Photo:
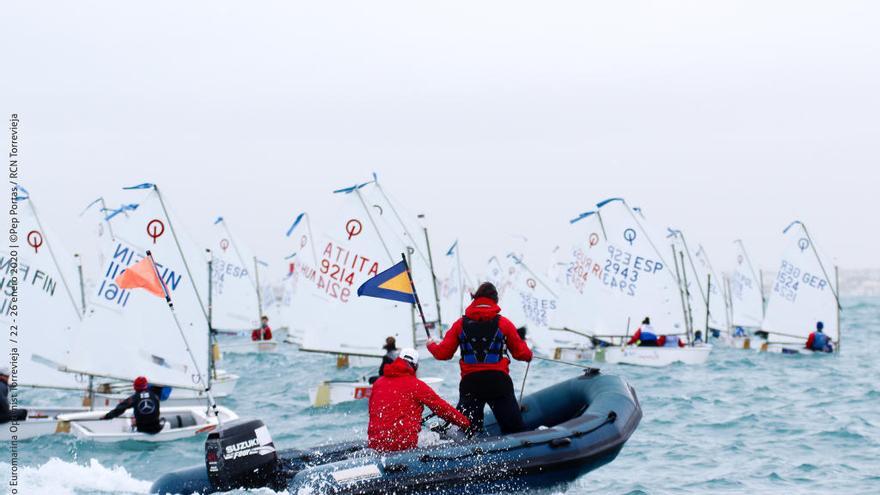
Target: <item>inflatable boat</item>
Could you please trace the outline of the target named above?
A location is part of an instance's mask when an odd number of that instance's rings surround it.
[[[639,424],[642,414],[639,402],[633,389],[620,377],[600,375],[597,370],[588,370],[585,374],[551,386],[526,397],[522,404],[524,420],[529,431],[502,436],[493,417],[487,414],[485,435],[470,439],[459,439],[394,453],[380,453],[367,449],[364,441],[340,443],[303,450],[276,450],[266,427],[260,420],[242,421],[227,425],[208,435],[205,464],[165,474],[152,485],[151,493],[210,493],[235,489],[267,487],[277,491],[320,493],[371,494],[428,492],[435,493],[459,493],[518,492],[528,489],[562,486],[613,460]]]

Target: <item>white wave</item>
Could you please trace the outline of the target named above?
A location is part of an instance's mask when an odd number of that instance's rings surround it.
[[[52,458],[43,465],[36,467],[23,466],[19,471],[18,481],[19,495],[34,494],[72,495],[89,494],[148,494],[152,482],[135,479],[123,466],[106,467],[95,459],[91,459],[87,465],[64,461],[58,458]],[[3,485],[8,487],[11,477],[11,465],[7,463],[0,463],[0,471]]]

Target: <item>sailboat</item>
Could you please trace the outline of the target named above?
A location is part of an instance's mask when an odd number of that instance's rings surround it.
[[[312,232],[310,216],[308,212],[301,212],[294,219],[286,231],[284,241],[288,251],[283,260],[286,267],[286,272],[280,284],[282,291],[281,297],[278,301],[278,312],[280,321],[288,330],[287,342],[301,347],[305,329],[297,313],[302,303],[303,298],[299,288],[306,273],[311,273],[317,270],[319,266],[318,256]]]
[[[82,313],[72,285],[76,277],[71,260],[58,239],[41,221],[33,201],[25,188],[19,188],[15,204],[17,213],[9,218],[17,219],[21,247],[12,252],[7,243],[0,247],[0,287],[4,287],[0,302],[0,319],[10,331],[9,338],[3,338],[0,347],[4,356],[15,356],[9,381],[20,387],[82,391],[88,389],[88,380],[83,376],[64,372],[59,369],[66,360],[73,336],[82,318]],[[58,414],[85,410],[81,407],[40,407],[26,406],[28,417],[19,423],[14,435],[16,441],[56,432]],[[10,428],[0,428],[0,441],[10,441],[14,436]],[[12,277],[17,278],[18,292],[16,299],[12,297],[14,284]]]
[[[705,363],[711,350],[711,346],[694,346],[692,340],[687,347],[646,347],[626,345],[630,335],[635,332],[635,324],[648,316],[660,334],[683,338],[689,336],[679,278],[672,270],[673,265],[660,253],[643,224],[644,217],[635,211],[621,198],[613,198],[597,203],[597,210],[581,214],[576,224],[581,229],[580,242],[581,251],[573,250],[572,270],[581,286],[580,296],[566,302],[585,308],[573,316],[575,328],[563,328],[591,337],[598,346],[594,359],[601,362],[654,366],[663,366],[678,362],[689,364]]]
[[[98,293],[76,333],[64,369],[69,372],[130,382],[138,376],[147,376],[151,383],[173,388],[171,396],[189,390],[189,397],[208,398],[206,388],[215,385],[209,336],[208,317],[202,294],[207,285],[207,269],[193,270],[206,264],[193,262],[201,257],[198,249],[175,229],[158,186],[142,184],[131,188],[147,190],[137,209],[125,221],[114,224],[114,237],[104,246],[107,266],[98,285]],[[206,406],[175,406],[161,408],[168,427],[156,435],[148,435],[131,430],[130,420],[123,417],[104,422],[95,419],[107,410],[60,416],[62,428],[79,436],[97,441],[141,440],[153,442],[206,433],[222,421],[235,419],[237,415],[227,408],[219,407],[217,415],[206,413]],[[179,329],[165,302],[149,294],[119,288],[114,280],[126,267],[142,259],[148,249],[153,253],[161,277],[175,303]],[[233,386],[237,378],[233,375],[225,381]]]
[[[830,265],[816,245],[806,226],[801,221],[794,221],[784,229],[783,238],[785,247],[769,299],[765,316],[760,328],[768,334],[767,341],[760,347],[761,351],[795,354],[814,353],[804,347],[809,334],[815,330],[818,322],[823,322],[824,332],[832,341],[835,353],[840,351],[840,309],[837,267]]]
[[[334,191],[334,201],[326,222],[322,222],[323,230],[314,241],[320,261],[316,268],[304,262],[295,268],[300,271],[297,291],[296,322],[303,327],[303,342],[300,351],[325,353],[337,356],[338,360],[349,360],[353,357],[367,358],[370,365],[377,367],[385,352],[381,347],[387,336],[395,336],[399,348],[417,346],[415,335],[415,316],[411,305],[392,301],[368,301],[357,297],[356,290],[365,281],[398,262],[402,253],[413,253],[396,237],[388,234],[388,221],[380,219],[391,211],[372,207],[370,189],[377,187],[374,181]],[[309,390],[310,402],[316,406],[323,406],[346,400],[368,398],[370,386],[365,376],[358,380],[345,382],[328,380]],[[414,280],[417,285],[426,283],[423,277]],[[430,293],[429,287],[423,287],[426,293]]]
[[[469,276],[462,264],[461,260],[459,240],[455,240],[446,251],[444,256],[440,260],[438,264],[441,275],[438,280],[438,288],[439,298],[442,303],[441,310],[441,320],[446,323],[442,329],[443,333],[459,318],[464,315],[464,311],[470,300],[469,294],[476,288],[474,282]]]
[[[742,240],[734,240],[736,251],[736,264],[727,279],[728,292],[730,303],[730,316],[731,324],[726,340],[731,347],[743,349],[760,348],[759,339],[753,332],[760,329],[764,316],[764,299],[763,286],[760,275],[755,269]]]
[[[222,350],[226,352],[270,352],[276,350],[279,342],[286,336],[273,331],[273,339],[267,340],[251,341],[251,331],[260,327],[260,319],[263,314],[262,295],[259,283],[259,273],[261,264],[265,265],[234,237],[222,215],[214,221],[212,230],[209,267],[210,275],[210,301],[209,306],[210,328],[219,336],[227,336],[223,340]]]
[[[726,298],[722,288],[722,280],[714,271],[702,245],[698,245],[695,251],[689,246],[683,232],[675,229],[668,229],[668,238],[672,240],[675,257],[681,272],[682,280],[687,298],[687,318],[695,339],[708,342],[711,335],[719,335],[728,329]]]

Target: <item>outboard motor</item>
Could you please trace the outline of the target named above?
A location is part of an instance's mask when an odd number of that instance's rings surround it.
[[[276,472],[279,467],[277,453],[268,429],[261,420],[239,420],[224,424],[222,428],[209,434],[205,446],[205,457],[208,476],[214,488],[225,491],[237,488],[252,488],[275,485]]]

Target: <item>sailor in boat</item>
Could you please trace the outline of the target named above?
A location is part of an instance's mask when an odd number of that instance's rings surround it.
[[[747,335],[745,329],[741,326],[735,326],[733,337],[746,337]]]
[[[9,369],[5,366],[0,367],[0,423],[6,423],[10,421],[24,421],[27,417],[28,413],[26,409],[15,408],[11,409],[8,399],[9,389],[8,381],[9,379]]]
[[[694,334],[694,342],[695,344],[699,344],[703,343],[703,340],[702,331],[698,330],[696,330]]]
[[[260,320],[261,324],[260,328],[253,330],[251,335],[252,341],[265,341],[272,340],[272,331],[268,323],[269,321],[267,316],[263,315]]]
[[[509,372],[510,359],[506,355],[508,350],[513,359],[529,362],[532,358],[532,352],[517,332],[517,327],[508,319],[500,315],[497,290],[493,284],[485,282],[472,295],[473,300],[466,310],[465,315],[454,323],[441,342],[430,340],[426,347],[437,360],[451,360],[457,349],[461,351],[460,368],[461,372],[460,393],[458,407],[470,421],[469,435],[475,435],[482,430],[485,404],[489,405],[495,416],[503,434],[516,433],[525,429],[520,408],[516,398]]]
[[[368,383],[373,384],[379,377],[383,376],[386,365],[393,363],[398,358],[399,350],[396,345],[396,339],[392,336],[387,337],[383,348],[386,352],[382,359],[378,372],[378,376],[371,376]]]
[[[408,348],[401,351],[399,357],[385,367],[383,376],[378,378],[373,385],[369,401],[368,447],[381,452],[403,451],[417,447],[419,433],[421,429],[423,407],[427,406],[437,416],[464,429],[468,428],[470,424],[467,418],[443,399],[426,384],[416,377],[419,355],[415,349]]]
[[[817,352],[824,352],[829,353],[833,352],[833,345],[830,338],[823,332],[824,324],[821,320],[816,323],[816,331],[811,333],[808,337],[805,348]]]
[[[133,408],[136,430],[143,433],[154,434],[160,432],[166,423],[160,416],[160,389],[149,386],[147,379],[140,375],[133,382],[135,393],[121,402],[113,409],[104,415],[101,419],[108,420],[118,417],[129,408]]]
[[[634,345],[644,347],[656,347],[661,346],[658,341],[658,337],[651,325],[649,317],[645,317],[641,325],[627,343],[627,345]]]

